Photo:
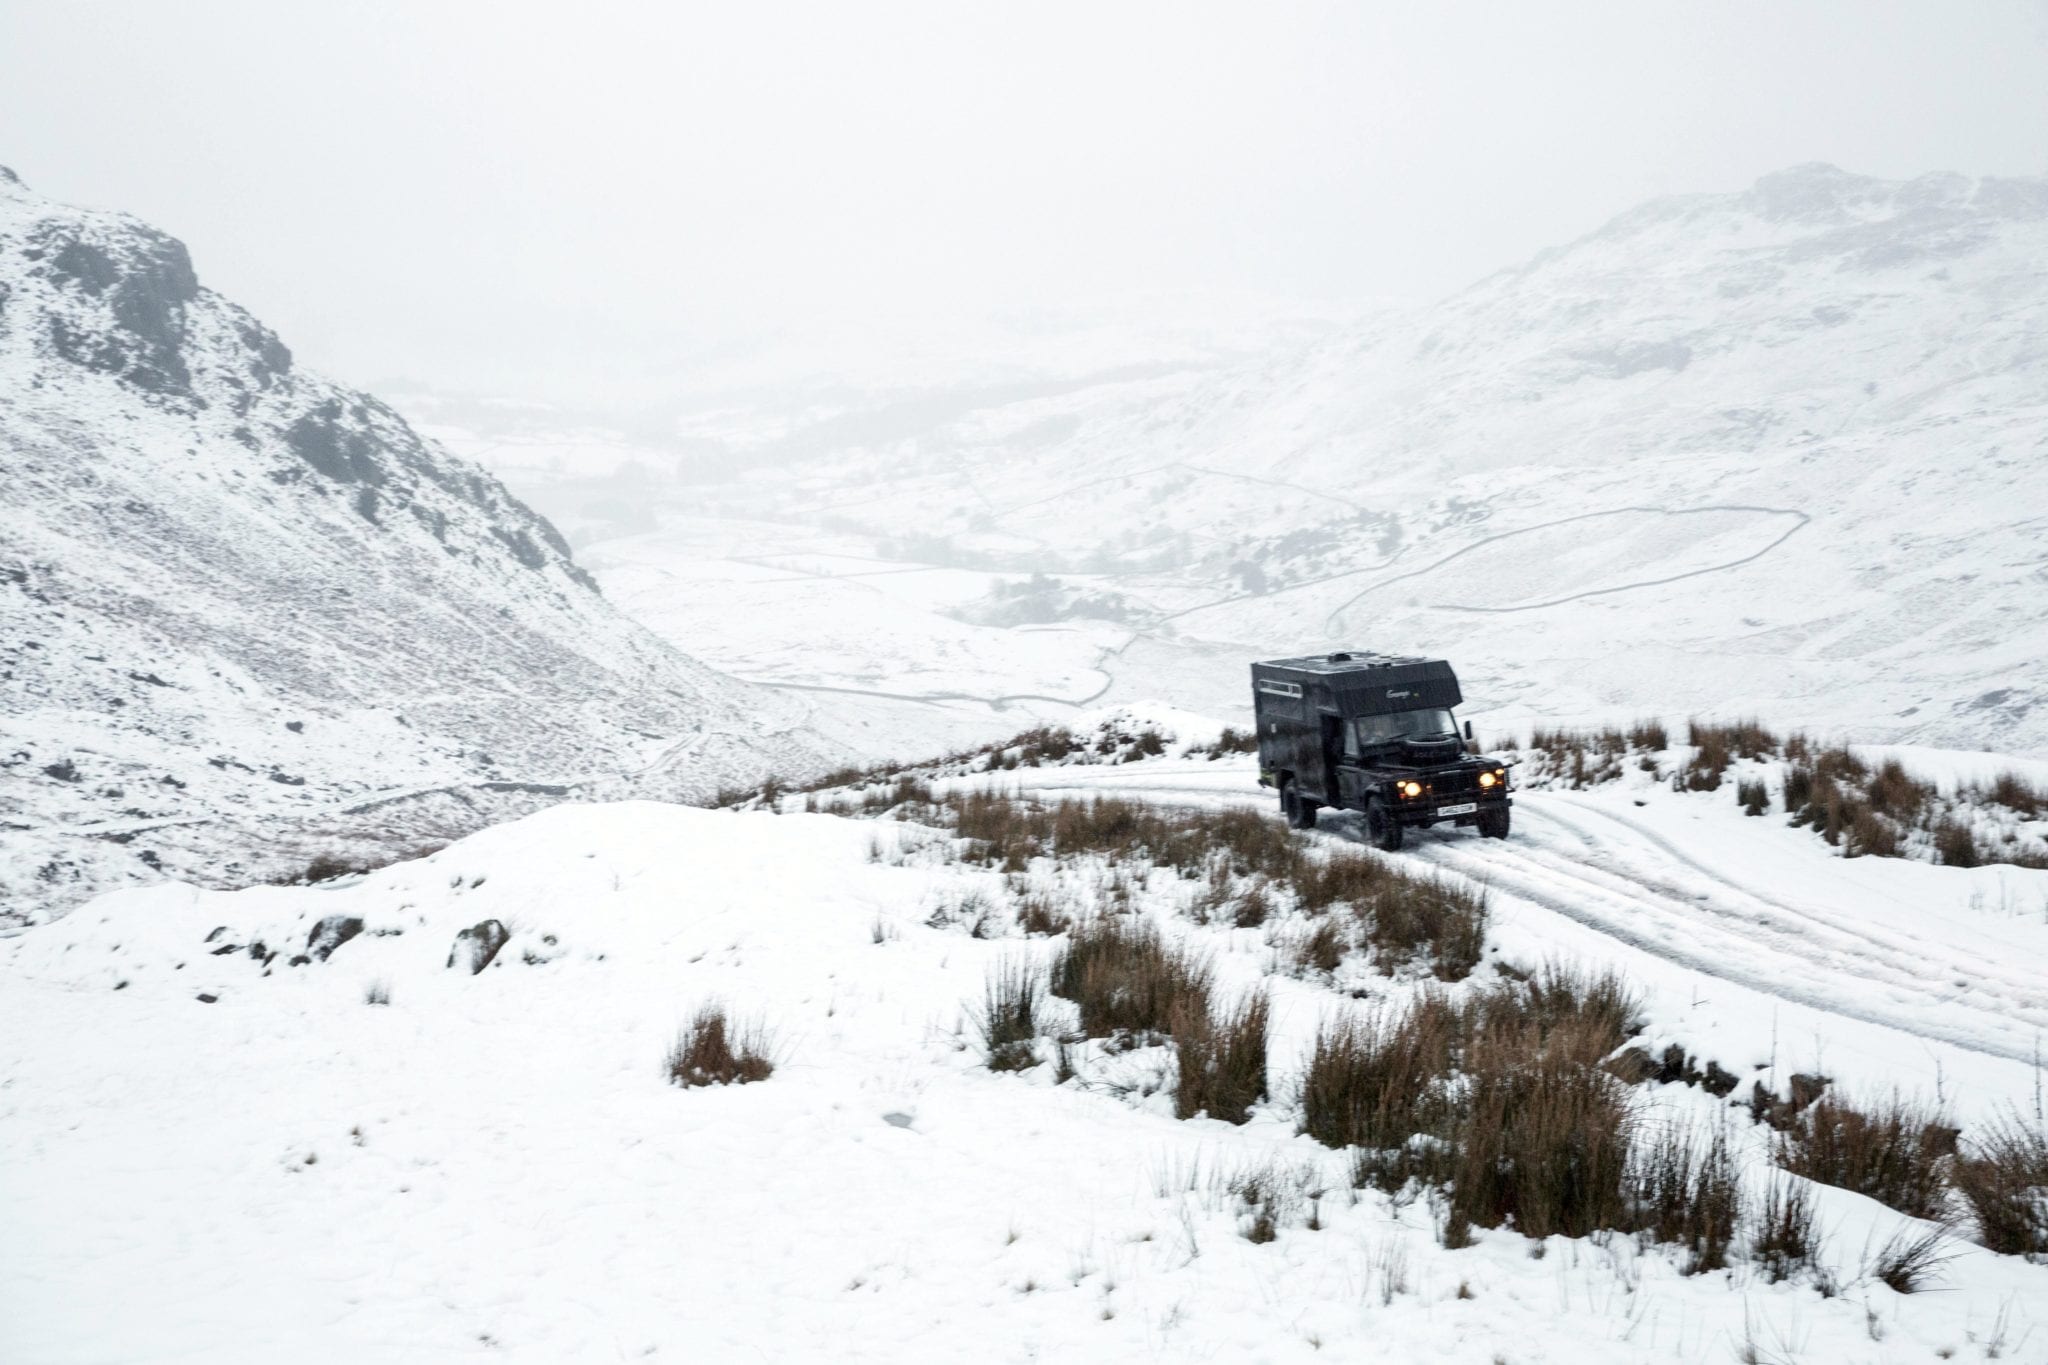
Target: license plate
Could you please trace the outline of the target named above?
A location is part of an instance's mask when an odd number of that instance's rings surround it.
[[[1477,810],[1477,802],[1438,807],[1437,816],[1452,816],[1473,813]]]

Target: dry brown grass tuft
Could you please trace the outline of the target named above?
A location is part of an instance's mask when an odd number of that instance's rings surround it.
[[[1045,989],[1044,972],[1023,957],[1005,957],[990,965],[980,1007],[971,1014],[989,1069],[998,1071],[1023,1070],[1037,1063],[1035,1043],[1039,1030],[1037,1017]]]
[[[2016,773],[2007,770],[1987,785],[1974,785],[1970,790],[1981,800],[1987,803],[1999,805],[2025,818],[2034,819],[2048,813],[2048,789],[2036,786]]]
[[[1539,756],[1542,766],[1575,790],[1619,779],[1622,772],[1622,760],[1630,749],[1630,735],[1620,729],[1582,730],[1537,727],[1532,733],[1529,749]]]
[[[1405,875],[1389,880],[1360,907],[1365,940],[1373,948],[1376,966],[1389,973],[1410,962],[1422,962],[1441,981],[1464,980],[1482,959],[1489,912],[1485,892],[1440,878],[1426,879]]]
[[[1775,1156],[1780,1167],[1809,1179],[1866,1194],[1911,1217],[1939,1219],[1947,1203],[1950,1160],[1957,1133],[1940,1110],[1895,1096],[1866,1110],[1831,1094],[1820,1099],[1790,1121],[1778,1135]]]
[[[1335,917],[1325,917],[1313,921],[1283,941],[1286,958],[1296,975],[1307,976],[1318,974],[1326,975],[1335,972],[1351,948],[1347,922]]]
[[[1594,973],[1564,961],[1551,960],[1523,979],[1500,982],[1479,996],[1478,1007],[1484,1019],[1496,1026],[1532,1029],[1537,1040],[1547,1042],[1558,1032],[1576,1060],[1592,1066],[1643,1029],[1640,998],[1621,976],[1611,971]]]
[[[1842,847],[1848,856],[1899,856],[1904,853],[1907,831],[1916,825],[1925,826],[1939,796],[1933,785],[1913,778],[1896,759],[1889,759],[1874,769],[1847,748],[1802,746],[1800,756],[1792,758],[1786,773],[1783,800],[1794,824],[1810,826],[1828,842]]]
[[[310,885],[369,873],[400,863],[428,857],[447,847],[447,841],[434,840],[425,842],[393,842],[359,850],[353,856],[333,851],[323,851],[312,856],[304,867],[275,875],[271,885]]]
[[[1674,779],[1674,785],[1686,790],[1709,791],[1718,790],[1730,765],[1738,758],[1759,759],[1776,753],[1778,741],[1755,720],[1717,726],[1693,719],[1688,725],[1687,741],[1695,750]]]
[[[1915,1230],[1905,1229],[1898,1232],[1877,1250],[1865,1267],[1865,1273],[1901,1294],[1912,1294],[1926,1288],[1938,1271],[1954,1254],[1949,1248],[1949,1228],[1938,1222],[1934,1227]]]
[[[1546,1032],[1527,1019],[1511,1017],[1482,1021],[1465,1054],[1466,1089],[1453,1135],[1448,1200],[1451,1218],[1477,1227],[1511,1225],[1528,1237],[1583,1236],[1600,1229],[1628,1227],[1632,1217],[1626,1182],[1634,1124],[1628,1089],[1609,1073],[1586,1062],[1588,1025],[1557,1024]]]
[[[1267,1096],[1267,1046],[1271,998],[1262,990],[1244,998],[1219,1018],[1203,999],[1189,997],[1176,1002],[1171,1024],[1177,1051],[1178,1083],[1175,1104],[1177,1117],[1185,1119],[1201,1114],[1235,1124],[1248,1122],[1251,1107]]]
[[[1312,914],[1324,913],[1335,905],[1347,903],[1358,905],[1369,901],[1391,882],[1406,877],[1394,865],[1361,849],[1335,846],[1322,858],[1303,858],[1294,866],[1279,873],[1291,886],[1302,908]]]
[[[1938,860],[1945,866],[1970,868],[1980,866],[1986,861],[1984,851],[1979,847],[1970,826],[1951,818],[1942,818],[1933,829],[1934,844]]]
[[[1184,756],[1214,759],[1228,755],[1256,753],[1257,747],[1257,736],[1254,730],[1225,727],[1212,744],[1191,746],[1185,751]]]
[[[968,862],[1020,873],[1039,857],[1057,860],[1098,857],[1119,869],[1162,868],[1204,884],[1190,905],[1194,918],[1207,924],[1226,912],[1238,927],[1256,927],[1289,900],[1313,917],[1347,906],[1359,924],[1358,938],[1383,971],[1416,964],[1445,980],[1461,980],[1480,962],[1489,915],[1483,892],[1404,870],[1400,864],[1355,847],[1319,848],[1293,835],[1281,822],[1253,810],[1190,811],[1113,798],[1039,804],[1004,794],[977,791],[940,798],[928,813],[951,822],[964,845],[959,856]],[[1330,930],[1317,945],[1329,949],[1342,934]]]
[[[1195,1005],[1206,1012],[1213,972],[1208,960],[1166,944],[1154,922],[1140,917],[1099,916],[1078,923],[1051,968],[1051,990],[1078,1005],[1082,1031],[1090,1037],[1108,1037],[1123,1033],[1155,1035],[1171,1034],[1177,1008]]]
[[[1669,748],[1668,732],[1660,720],[1641,720],[1631,726],[1627,735],[1629,745],[1633,748],[1649,752],[1660,752]]]
[[[1689,1253],[1684,1273],[1696,1274],[1725,1269],[1741,1212],[1740,1182],[1725,1130],[1716,1127],[1703,1142],[1690,1126],[1671,1125],[1637,1147],[1632,1184],[1642,1231],[1656,1242],[1681,1246]]]
[[[1590,976],[1554,963],[1524,980],[1506,980],[1458,1003],[1440,991],[1425,992],[1404,1012],[1344,1016],[1323,1024],[1303,1075],[1302,1130],[1326,1144],[1355,1148],[1354,1177],[1392,1192],[1415,1180],[1445,1190],[1445,1245],[1461,1245],[1471,1227],[1511,1225],[1533,1238],[1634,1226],[1635,1206],[1630,1160],[1634,1123],[1629,1090],[1600,1064],[1639,1026],[1634,993],[1614,976]],[[1703,1181],[1689,1165],[1689,1199],[1699,1201],[1696,1256],[1722,1256],[1732,1216],[1706,1206],[1733,1196],[1722,1188],[1720,1165]]]
[[[1301,1131],[1329,1146],[1394,1151],[1404,1148],[1414,1134],[1439,1131],[1449,1114],[1449,1100],[1443,1092],[1465,1034],[1466,1020],[1461,1010],[1439,991],[1427,990],[1404,1012],[1349,1012],[1326,1019],[1319,1029],[1302,1080]],[[1399,1187],[1412,1173],[1398,1158],[1376,1158],[1370,1170],[1360,1172],[1371,1182]]]
[[[1953,1164],[1953,1180],[1975,1217],[1982,1245],[1995,1252],[2048,1260],[2048,1130],[2012,1114],[1973,1133]]]
[[[1765,1192],[1750,1245],[1750,1258],[1761,1266],[1769,1283],[1785,1282],[1803,1269],[1818,1271],[1819,1236],[1810,1188],[1802,1182],[1781,1177],[1772,1180]]]
[[[715,1003],[704,1005],[668,1050],[664,1072],[672,1083],[686,1087],[751,1083],[767,1079],[773,1073],[772,1042],[764,1025],[732,1021],[723,1005]]]

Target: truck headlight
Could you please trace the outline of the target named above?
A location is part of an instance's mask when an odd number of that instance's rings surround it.
[[[1421,783],[1414,781],[1404,781],[1397,784],[1400,794],[1405,797],[1415,797],[1420,795],[1422,791]]]
[[[1492,771],[1486,771],[1478,775],[1478,785],[1483,789],[1489,789],[1496,785],[1498,780],[1498,775]]]

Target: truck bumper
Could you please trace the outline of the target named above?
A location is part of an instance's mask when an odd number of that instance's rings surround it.
[[[1434,801],[1395,808],[1397,822],[1408,827],[1423,827],[1443,823],[1459,826],[1475,825],[1486,812],[1512,808],[1513,798],[1505,795],[1457,802]]]

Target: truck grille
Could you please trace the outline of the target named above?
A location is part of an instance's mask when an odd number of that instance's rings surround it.
[[[1476,794],[1480,790],[1477,782],[1478,772],[1469,770],[1437,774],[1429,784],[1432,795],[1443,796]]]

